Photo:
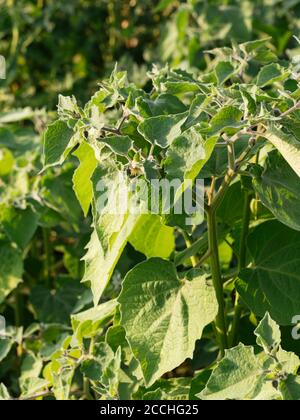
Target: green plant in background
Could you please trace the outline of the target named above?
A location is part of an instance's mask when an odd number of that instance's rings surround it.
[[[145,399],[191,398],[210,399],[299,399],[298,354],[281,349],[293,350],[292,340],[288,340],[294,316],[299,313],[298,247],[300,243],[298,213],[299,142],[298,138],[299,112],[298,64],[275,61],[267,46],[269,38],[213,50],[211,70],[194,75],[182,70],[154,67],[149,76],[152,86],[150,94],[127,82],[126,73],[116,69],[84,107],[80,107],[74,97],[59,96],[58,119],[49,125],[44,135],[43,161],[46,180],[68,157],[79,162],[70,166],[74,191],[85,215],[92,213],[91,234],[84,258],[85,270],[82,282],[91,289],[95,306],[89,310],[90,300],[86,294],[68,307],[67,278],[62,279],[54,295],[46,299],[45,287],[39,287],[29,297],[36,316],[44,321],[19,334],[19,351],[25,351],[19,384],[24,399],[50,395],[56,398]],[[189,225],[185,214],[136,214],[131,211],[137,191],[128,191],[128,205],[122,215],[113,215],[115,189],[126,172],[128,180],[139,179],[149,183],[155,179],[205,180],[205,220]],[[72,319],[72,329],[65,323],[66,317],[52,319],[50,307],[63,302]],[[52,333],[56,345],[45,345],[44,340]],[[10,337],[1,344],[11,347],[17,338]],[[74,227],[79,228],[84,221],[80,217]],[[53,198],[64,200],[59,194],[52,193]],[[106,193],[103,207],[97,205]],[[2,387],[3,398],[7,398],[7,389]],[[176,206],[177,194],[172,202],[171,209]],[[100,180],[106,191],[98,188]]]
[[[95,90],[97,81],[113,68],[115,61],[119,60],[128,68],[132,68],[131,75],[143,84],[145,70],[142,66],[145,61],[143,55],[145,48],[153,49],[157,43],[162,15],[153,13],[153,8],[158,2],[145,0],[141,2],[133,0],[120,1],[116,0],[75,0],[71,2],[48,0],[33,1],[29,0],[3,0],[0,5],[0,36],[1,42],[0,53],[7,58],[7,73],[6,88],[1,91],[1,102],[7,107],[8,100],[11,106],[32,106],[54,108],[58,93],[76,91],[83,100],[87,100],[91,92]]]
[[[278,55],[286,53],[290,58],[299,52],[298,46],[291,36],[299,34],[300,12],[300,1],[264,0],[258,0],[254,1],[244,0],[197,0],[177,1],[173,0],[167,1],[162,0],[159,9],[168,13],[172,12],[167,24],[162,32],[161,41],[158,49],[160,53],[151,58],[170,62],[174,65],[189,68],[205,69],[208,64],[208,57],[203,53],[208,49],[219,46],[230,45],[232,40],[239,42],[245,42],[268,36],[273,37],[270,41]]]
[[[299,345],[290,337],[294,318],[300,312],[298,263],[300,242],[299,201],[299,74],[298,43],[291,35],[298,34],[299,1],[162,1],[151,8],[152,2],[123,2],[120,14],[118,2],[108,1],[97,4],[79,0],[69,5],[58,2],[7,2],[1,18],[1,48],[8,61],[7,81],[1,81],[0,144],[0,309],[8,327],[0,340],[0,399],[256,399],[299,400]],[[174,214],[180,187],[171,202],[171,214],[133,214],[131,210],[141,195],[130,190],[125,213],[113,215],[115,190],[126,182],[164,180],[205,184],[205,217],[191,220],[188,214]],[[99,75],[103,76],[117,58],[121,62],[84,106]],[[13,109],[25,105],[51,108],[59,91],[58,115],[33,108]],[[153,60],[160,64],[146,74],[146,67]],[[142,203],[148,207],[150,196]],[[71,36],[63,36],[67,27]]]

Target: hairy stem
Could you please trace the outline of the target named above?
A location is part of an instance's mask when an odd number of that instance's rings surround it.
[[[215,290],[219,308],[217,316],[215,322],[215,328],[220,349],[221,357],[224,357],[225,350],[228,346],[227,332],[225,312],[225,305],[224,298],[223,283],[221,274],[219,256],[217,234],[217,225],[215,213],[212,209],[207,213],[208,234],[209,238],[209,248],[211,253],[210,260],[213,283]]]
[[[246,267],[247,245],[247,239],[249,231],[249,226],[251,214],[250,205],[252,198],[252,194],[247,191],[246,190],[245,195],[242,231],[241,235],[239,255],[239,261],[238,270],[239,272]],[[233,346],[236,344],[239,327],[241,317],[242,313],[242,307],[240,304],[240,297],[237,291],[236,293],[235,302],[234,316],[230,336],[230,345]]]

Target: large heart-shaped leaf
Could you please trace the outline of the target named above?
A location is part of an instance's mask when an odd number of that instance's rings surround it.
[[[125,278],[119,300],[121,307],[121,323],[125,329],[127,338],[135,356],[140,363],[147,386],[151,385],[165,373],[177,367],[187,358],[192,357],[196,340],[200,338],[204,327],[213,321],[217,314],[218,307],[214,289],[207,280],[207,276],[199,270],[193,270],[180,280],[173,263],[157,258],[153,258],[136,266]]]

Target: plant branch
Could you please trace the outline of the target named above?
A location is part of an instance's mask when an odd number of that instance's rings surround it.
[[[101,131],[110,133],[118,135],[121,135],[120,129],[118,128],[105,127],[107,126],[103,127],[102,127]]]
[[[215,322],[215,327],[219,344],[220,349],[221,357],[223,357],[225,353],[225,349],[228,348],[227,329],[226,325],[225,310],[224,295],[223,286],[223,282],[220,269],[219,252],[218,248],[217,231],[217,224],[215,215],[215,211],[211,210],[207,214],[208,235],[209,239],[210,261],[212,276],[213,283],[215,290],[219,308],[217,316]]]
[[[240,243],[239,257],[238,272],[239,272],[246,267],[247,247],[247,239],[249,232],[249,226],[251,215],[250,205],[252,199],[252,195],[249,191],[245,191],[245,196],[243,216],[243,222]],[[242,307],[240,304],[240,297],[238,292],[236,291],[235,303],[234,316],[232,324],[230,335],[230,345],[234,346],[236,343],[240,320],[242,313]]]
[[[280,115],[280,118],[283,118],[300,109],[300,101],[298,102],[293,106],[289,109]]]
[[[200,258],[197,264],[197,267],[199,267],[207,260],[211,257],[211,251],[209,248],[204,255]]]
[[[192,246],[192,242],[191,239],[188,234],[184,231],[182,231],[182,234],[186,243],[187,248],[190,248]],[[195,267],[199,264],[199,260],[197,256],[195,255],[193,256],[191,256],[191,258],[192,266]]]

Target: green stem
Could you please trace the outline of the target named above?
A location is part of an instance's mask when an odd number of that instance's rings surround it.
[[[214,211],[210,210],[207,214],[208,233],[209,239],[209,248],[211,252],[210,260],[213,283],[215,290],[219,308],[217,316],[215,322],[215,327],[219,344],[221,356],[222,358],[224,356],[225,350],[228,346],[227,332],[225,312],[224,294],[222,276],[221,276],[219,256],[218,244],[217,235],[217,227],[216,216]]]
[[[19,327],[23,325],[23,299],[20,290],[19,286],[14,292],[15,303],[14,304],[15,325],[15,326]]]
[[[189,248],[193,245],[191,240],[188,234],[184,231],[183,230],[182,234],[186,243],[187,248]],[[192,266],[195,267],[199,264],[199,260],[197,256],[195,255],[193,256],[191,256],[191,258]]]
[[[251,215],[250,205],[252,198],[252,194],[246,191],[245,196],[243,216],[243,221],[241,237],[240,241],[239,260],[238,270],[239,272],[246,267],[247,247],[247,239],[249,232],[249,226]],[[236,292],[235,303],[234,316],[230,336],[230,345],[233,346],[236,344],[239,327],[241,317],[242,313],[242,307],[240,304],[240,297],[238,292]]]
[[[211,212],[215,212],[220,205],[223,200],[230,185],[237,175],[238,174],[230,169],[229,169],[227,173],[224,178],[223,182],[214,198],[214,199],[211,206]]]
[[[43,236],[43,243],[45,256],[44,265],[44,273],[47,284],[49,288],[51,285],[51,259],[52,261],[51,254],[50,234],[50,230],[46,228],[42,228]]]

